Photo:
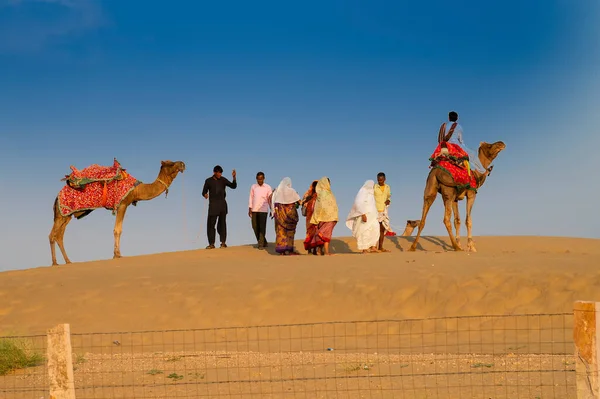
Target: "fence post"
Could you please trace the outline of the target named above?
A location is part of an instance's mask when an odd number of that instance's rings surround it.
[[[575,347],[577,399],[600,399],[600,373],[599,362],[600,358],[599,353],[600,345],[600,302],[576,301],[574,305],[574,319],[573,334]]]
[[[48,370],[50,393],[50,399],[75,399],[75,392],[72,359],[72,351],[70,337],[70,324],[61,324],[47,331],[47,348]]]

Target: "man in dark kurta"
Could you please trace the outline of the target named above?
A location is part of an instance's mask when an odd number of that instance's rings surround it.
[[[226,217],[228,210],[226,199],[226,186],[236,190],[237,185],[235,168],[232,173],[233,183],[222,176],[223,170],[221,166],[218,165],[213,168],[214,175],[206,179],[202,192],[202,195],[209,200],[207,223],[207,233],[209,245],[205,249],[211,249],[215,248],[215,225],[217,222],[217,231],[219,235],[221,243],[221,248],[226,248],[227,229],[226,224]]]

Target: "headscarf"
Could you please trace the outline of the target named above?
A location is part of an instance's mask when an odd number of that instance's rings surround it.
[[[297,202],[301,199],[298,194],[292,187],[292,183],[290,177],[285,177],[273,193],[272,198],[272,203],[273,205],[277,203],[284,204],[292,204]]]
[[[346,225],[351,229],[354,219],[360,216],[368,214],[373,214],[377,215],[377,210],[375,202],[374,192],[374,188],[375,182],[372,180],[367,180],[361,188],[355,198],[353,206],[347,217]]]
[[[338,221],[338,207],[336,199],[331,190],[330,183],[327,177],[322,177],[319,181],[316,188],[317,195],[317,199],[315,203],[314,211],[310,221],[311,224],[317,225],[322,222]]]
[[[318,183],[318,180],[314,180],[311,184],[309,188],[304,194],[302,200],[302,202],[306,202],[310,199],[308,198],[311,197],[317,193],[313,190],[313,185],[314,183]]]

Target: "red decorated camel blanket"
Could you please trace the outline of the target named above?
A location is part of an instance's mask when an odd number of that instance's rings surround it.
[[[125,170],[115,158],[113,166],[103,166],[95,164],[80,170],[71,165],[71,173],[61,180],[66,181],[66,185],[62,188],[58,195],[58,204],[61,215],[66,216],[78,212],[103,208],[111,210],[114,212],[123,199],[141,182],[127,173]]]
[[[478,184],[474,174],[470,169],[468,162],[469,158],[465,151],[457,145],[450,143],[445,143],[448,151],[442,151],[443,145],[440,143],[429,159],[432,162],[431,167],[440,169],[449,174],[453,179],[456,185],[457,190],[461,191],[464,189],[468,189],[477,192]]]

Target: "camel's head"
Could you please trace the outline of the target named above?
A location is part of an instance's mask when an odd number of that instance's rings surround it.
[[[507,147],[502,141],[498,141],[492,144],[481,141],[479,149],[479,154],[483,154],[486,158],[492,161],[496,158],[499,153]]]
[[[175,162],[168,160],[164,161],[161,161],[161,171],[162,171],[169,176],[173,178],[175,178],[178,173],[183,173],[185,169],[185,163],[182,161],[175,161]]]

